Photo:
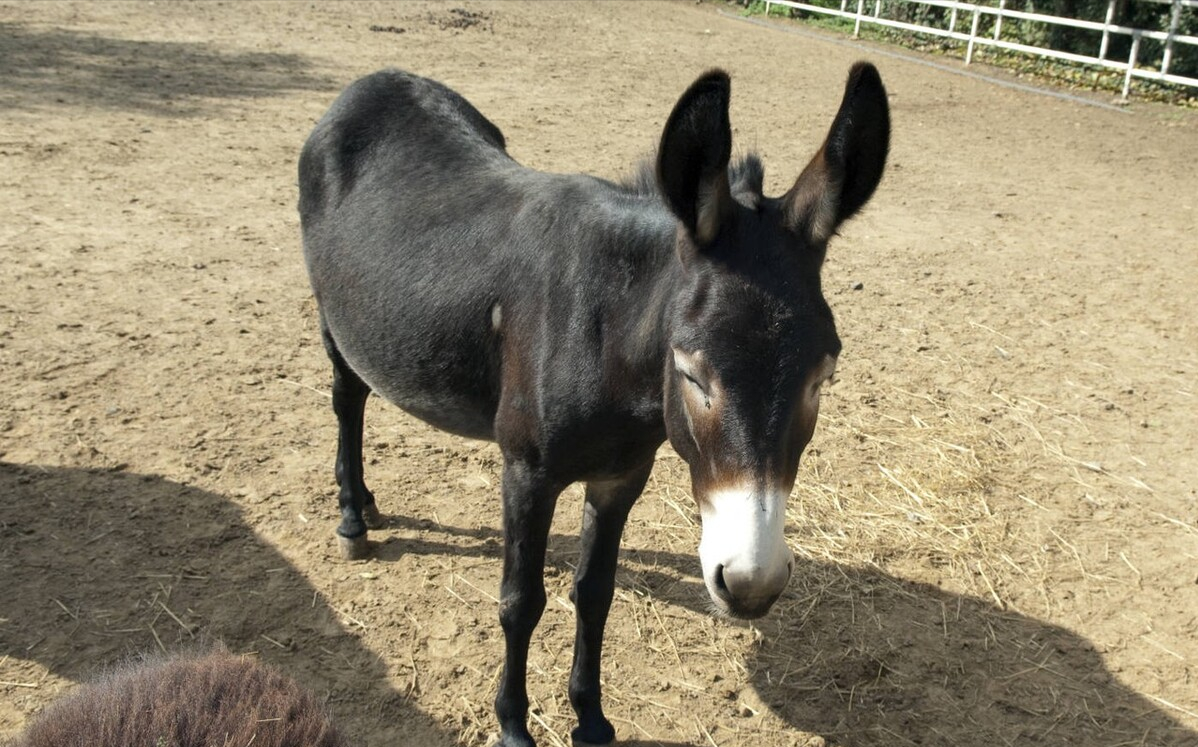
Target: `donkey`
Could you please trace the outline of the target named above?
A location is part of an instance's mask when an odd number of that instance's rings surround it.
[[[499,617],[505,636],[505,660],[495,704],[504,747],[533,746],[527,727],[526,663],[530,639],[546,604],[543,577],[547,538],[558,495],[573,481],[586,483],[579,566],[575,574],[576,636],[568,695],[580,721],[572,734],[575,744],[609,744],[615,733],[600,703],[600,654],[625,519],[649,477],[657,448],[667,439],[688,464],[703,528],[699,551],[705,585],[717,613],[744,619],[764,615],[784,589],[794,565],[783,535],[785,505],[816,422],[820,387],[832,374],[841,346],[819,279],[828,241],[839,225],[866,204],[881,179],[889,147],[889,109],[881,79],[874,66],[858,62],[849,74],[842,104],[823,145],[788,192],[778,199],[762,195],[763,167],[754,155],[731,163],[730,80],[720,69],[703,74],[683,93],[666,122],[654,164],[623,185],[584,175],[547,174],[524,168],[506,153],[503,133],[462,97],[437,82],[392,69],[370,75],[348,86],[316,126],[299,157],[300,209],[305,258],[333,371],[333,406],[339,425],[336,465],[341,521],[336,531],[346,558],[367,554],[366,532],[383,519],[362,475],[362,434],[365,403],[371,390],[438,428],[466,437],[496,441],[501,450],[504,547]]]

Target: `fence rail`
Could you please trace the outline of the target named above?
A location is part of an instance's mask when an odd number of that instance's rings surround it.
[[[765,0],[767,16],[772,6],[777,5],[854,21],[854,37],[858,36],[863,23],[952,39],[966,44],[965,63],[969,64],[978,45],[1125,71],[1122,98],[1129,96],[1133,77],[1198,87],[1198,79],[1169,72],[1176,44],[1198,47],[1198,37],[1177,33],[1183,8],[1198,8],[1198,0],[1146,0],[1172,5],[1168,32],[1122,26],[1112,23],[1118,0],[1110,0],[1104,23],[1007,9],[1005,0],[999,0],[997,7],[949,0],[855,0],[856,10],[849,10],[849,0],[841,0],[840,9],[819,6],[793,0]],[[1001,39],[1004,18],[1102,32],[1097,57]],[[942,8],[950,11],[948,27],[944,28],[886,18],[882,16],[884,2]],[[1141,42],[1144,38],[1162,42],[1164,50],[1158,70],[1140,65]],[[1112,34],[1125,35],[1132,39],[1127,61],[1107,59]],[[980,21],[985,16],[993,16],[993,28],[990,34],[979,33]],[[956,30],[961,13],[971,16],[969,33]]]

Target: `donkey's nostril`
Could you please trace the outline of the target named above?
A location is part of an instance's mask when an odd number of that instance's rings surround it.
[[[789,563],[769,570],[745,564],[744,567],[721,565],[716,566],[709,581],[709,589],[714,601],[726,607],[725,611],[737,618],[750,619],[757,618],[766,614],[785,588],[790,576]]]
[[[731,596],[724,577],[724,565],[719,565],[715,568],[714,577],[714,583],[717,591],[721,597],[726,599]]]

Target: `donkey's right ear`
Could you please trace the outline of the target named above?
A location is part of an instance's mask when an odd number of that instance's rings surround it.
[[[722,223],[728,219],[733,207],[727,173],[731,152],[731,130],[729,118],[730,81],[728,74],[720,70],[712,70],[695,81],[680,98],[666,123],[658,151],[656,169],[658,184],[670,209],[680,220],[700,248],[714,240],[718,234]]]

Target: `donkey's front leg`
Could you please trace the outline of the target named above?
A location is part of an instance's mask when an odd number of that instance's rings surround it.
[[[547,539],[557,497],[564,486],[555,484],[525,462],[510,459],[505,462],[503,477],[503,496],[504,558],[501,586],[500,619],[505,636],[505,660],[495,704],[501,731],[500,746],[505,747],[536,747],[525,725],[529,703],[526,688],[527,659],[531,636],[543,612],[546,602],[543,575]]]
[[[601,704],[600,669],[604,629],[613,596],[620,538],[630,509],[642,491],[651,471],[651,463],[617,480],[587,483],[581,535],[581,555],[571,595],[576,607],[576,636],[569,690],[570,699],[579,719],[579,725],[572,733],[572,740],[576,747],[583,745],[607,745],[615,739],[614,728],[603,714]]]

